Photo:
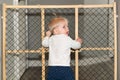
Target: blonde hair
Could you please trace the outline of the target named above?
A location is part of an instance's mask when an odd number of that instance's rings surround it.
[[[52,19],[51,20],[48,25],[50,31],[52,32],[54,28],[59,26],[59,23],[63,21],[67,22],[69,21],[65,18],[63,17],[56,17]]]

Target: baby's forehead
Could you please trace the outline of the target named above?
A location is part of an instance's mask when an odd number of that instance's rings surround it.
[[[62,20],[58,21],[58,23],[67,23],[69,22],[65,20]]]
[[[68,22],[66,21],[61,21],[56,24],[60,25],[68,25]]]

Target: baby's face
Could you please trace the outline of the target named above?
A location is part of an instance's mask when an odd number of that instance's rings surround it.
[[[64,34],[68,36],[69,33],[68,22],[63,21],[61,22],[60,22],[59,26],[57,28],[57,33],[60,34]]]

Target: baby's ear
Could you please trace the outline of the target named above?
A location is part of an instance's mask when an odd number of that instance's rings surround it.
[[[59,33],[58,32],[58,29],[56,28],[54,29],[53,29],[52,33],[55,34]]]

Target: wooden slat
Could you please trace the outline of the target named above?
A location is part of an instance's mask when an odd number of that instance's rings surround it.
[[[75,80],[78,80],[79,78],[79,74],[78,71],[79,73],[78,67],[79,69],[78,62],[79,64],[78,59],[78,50],[76,50],[75,53]],[[77,40],[78,36],[78,7],[76,7],[75,10],[75,37]]]
[[[41,10],[41,29],[42,27],[41,31],[42,35],[42,41],[43,39],[45,35],[44,36],[45,26],[45,11],[43,7]],[[43,47],[42,48],[42,80],[45,80],[45,53],[44,55],[45,51]]]
[[[116,3],[114,1],[114,10],[113,8],[114,12],[113,11],[114,15],[114,50],[115,48],[114,53],[114,80],[117,80],[117,29],[116,16],[117,15],[116,12]]]
[[[95,47],[97,48],[81,48],[80,51],[85,51],[90,50],[94,51],[92,50],[115,50],[113,48],[105,47],[107,48],[102,47],[104,48],[99,48]]]
[[[75,7],[82,8],[102,8],[109,7],[113,7],[113,4],[108,4],[110,5],[106,4],[102,4],[100,5],[7,5],[6,8],[77,8]]]
[[[35,50],[6,50],[6,53],[10,54],[11,53],[18,53],[16,52],[23,53],[29,53],[27,54],[32,53],[43,53],[41,52],[42,50],[43,49],[45,51],[43,52],[48,52],[48,48],[40,48],[41,49]],[[91,50],[91,51],[96,50],[110,50],[110,51],[115,49],[107,47],[105,48],[82,48],[79,50],[78,51],[78,52]],[[74,52],[74,50],[71,50],[71,52]]]
[[[42,49],[38,49],[40,50],[7,50],[6,53],[18,53],[19,51],[19,55],[21,53],[41,53]]]
[[[2,49],[3,47],[2,52],[3,50],[2,57],[2,63],[3,67],[2,68],[2,74],[3,72],[2,76],[3,75],[2,79],[3,78],[2,80],[6,80],[6,4],[3,4],[3,44]]]

